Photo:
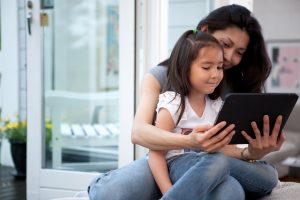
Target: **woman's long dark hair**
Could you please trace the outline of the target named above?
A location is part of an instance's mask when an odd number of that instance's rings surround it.
[[[237,27],[247,32],[249,36],[250,40],[246,50],[239,64],[229,69],[224,71],[224,78],[226,78],[226,82],[233,92],[261,92],[264,88],[264,84],[271,71],[271,62],[266,51],[265,42],[261,31],[261,27],[257,20],[252,16],[250,11],[242,6],[236,5],[232,5],[224,6],[217,9],[213,11],[205,18],[198,23],[197,29],[200,30],[203,26],[207,26],[210,35],[216,31],[223,30],[230,27]]]
[[[192,87],[189,78],[189,76],[192,64],[197,58],[201,49],[205,47],[212,47],[219,48],[221,52],[223,50],[221,46],[218,41],[214,37],[209,34],[198,31],[189,30],[184,33],[178,40],[175,45],[172,51],[169,59],[164,63],[168,66],[167,77],[167,81],[163,91],[167,91],[171,90],[176,92],[176,95],[180,95],[181,99],[180,105],[177,111],[181,110],[180,111],[179,117],[176,123],[177,125],[180,120],[185,109],[185,97],[189,95]],[[213,93],[207,95],[212,99],[216,99],[221,95],[222,89],[222,81],[216,88]]]

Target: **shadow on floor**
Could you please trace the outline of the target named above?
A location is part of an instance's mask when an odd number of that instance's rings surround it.
[[[15,172],[14,168],[0,165],[0,199],[3,200],[26,200],[26,180],[19,180],[15,178],[12,174]]]

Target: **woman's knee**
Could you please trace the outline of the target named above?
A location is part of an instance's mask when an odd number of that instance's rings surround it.
[[[259,171],[257,175],[257,176],[260,180],[260,184],[262,188],[262,191],[266,193],[264,194],[269,194],[278,183],[278,173],[276,169],[270,164],[265,161],[260,161],[257,163],[259,166]]]
[[[143,158],[123,167],[106,173],[99,176],[95,179],[91,183],[89,187],[89,195],[91,200],[98,200],[108,198],[112,200],[129,199],[140,199],[144,197],[147,199],[153,199],[153,196],[157,196],[157,192],[160,194],[149,168],[147,160]],[[145,187],[148,190],[144,190]]]

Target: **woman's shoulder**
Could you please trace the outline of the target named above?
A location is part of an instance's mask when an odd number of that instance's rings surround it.
[[[167,71],[167,67],[163,65],[159,65],[152,67],[149,69],[149,73],[166,73]]]
[[[154,76],[154,78],[158,80],[162,89],[164,85],[165,85],[167,77],[167,68],[166,66],[158,65],[160,66],[155,66],[150,68],[148,72],[152,75]]]

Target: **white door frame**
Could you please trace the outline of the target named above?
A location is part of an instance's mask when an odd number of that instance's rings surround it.
[[[42,73],[43,54],[42,39],[43,41],[42,27],[40,27],[40,0],[32,0],[33,4],[32,14],[31,35],[27,35],[27,117],[28,121],[27,150],[27,199],[33,200],[44,199],[49,199],[73,194],[77,191],[86,190],[88,184],[92,178],[97,175],[94,173],[90,173],[67,171],[48,169],[42,169],[42,138],[41,134],[42,130],[43,108],[43,86]],[[135,44],[134,40],[135,30],[135,0],[128,0],[126,1],[120,1],[120,13],[119,17],[120,21],[119,36],[120,34],[119,47],[120,62],[119,75],[120,86],[119,113],[120,129],[122,132],[119,139],[119,166],[125,165],[133,160],[133,146],[130,141],[131,127],[134,114],[134,54]]]

